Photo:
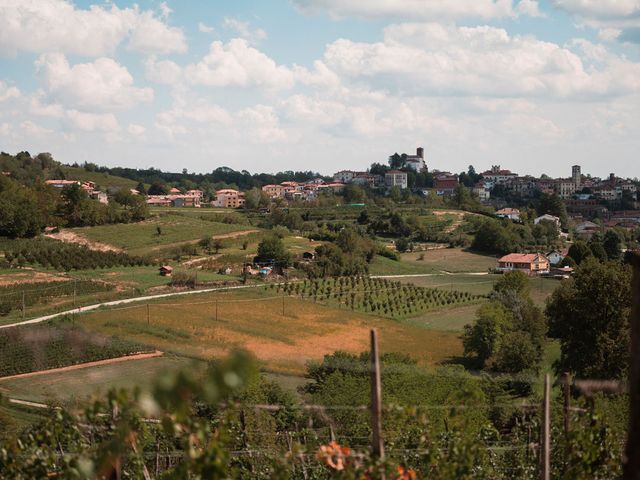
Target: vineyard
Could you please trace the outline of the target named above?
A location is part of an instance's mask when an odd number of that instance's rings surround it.
[[[103,282],[91,280],[63,280],[59,281],[41,282],[36,285],[27,283],[0,286],[0,317],[9,315],[14,310],[20,310],[35,305],[39,305],[55,301],[59,303],[67,299],[71,299],[75,296],[88,295],[97,293],[106,292],[114,290],[114,286],[110,284]]]
[[[76,244],[64,243],[45,238],[37,238],[35,239],[22,239],[3,242],[2,246],[5,255],[5,259],[10,265],[23,266],[28,264],[39,265],[46,268],[51,268],[61,271],[107,268],[118,266],[133,266],[150,265],[151,261],[141,257],[136,257],[120,252],[92,250]]]
[[[400,319],[416,316],[431,310],[463,305],[481,301],[485,297],[465,292],[421,287],[380,278],[358,277],[339,277],[335,278],[306,280],[301,282],[282,284],[272,287],[286,294],[312,300],[365,313],[370,313],[395,319]]]
[[[87,332],[76,326],[68,324],[57,324],[54,326],[50,325],[33,327],[18,327],[0,330],[0,377],[66,366],[117,357],[148,350],[140,344],[114,338],[105,337]]]

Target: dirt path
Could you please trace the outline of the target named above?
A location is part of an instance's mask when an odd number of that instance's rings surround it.
[[[237,238],[261,231],[256,229],[250,229],[252,230],[236,231],[223,234],[213,235],[209,238],[216,239],[222,239]],[[177,242],[154,246],[150,251],[156,251],[178,246],[196,244],[201,240],[196,238],[195,240],[189,240]]]
[[[46,234],[45,236],[54,239],[69,243],[75,243],[86,247],[92,250],[106,252],[112,251],[115,252],[122,252],[122,249],[109,244],[92,241],[69,230],[62,229],[57,233]]]
[[[178,292],[141,296],[89,305],[44,316],[38,317],[28,320],[8,324],[0,325],[0,329],[12,328],[18,326],[42,323],[52,319],[67,315],[84,313],[95,310],[102,307],[107,307],[135,303],[164,298],[188,295],[193,295],[221,291],[234,290],[250,288],[258,288],[267,286],[269,284],[253,284],[249,285],[244,285],[223,287],[219,287],[197,290],[190,290]],[[273,285],[279,285],[278,283]]]
[[[0,382],[4,381],[24,378],[55,373],[61,373],[81,369],[129,361],[147,359],[162,356],[164,352],[156,350],[156,351],[148,353],[141,353],[108,359],[72,365],[65,367],[44,370],[26,373],[3,377],[0,377]]]

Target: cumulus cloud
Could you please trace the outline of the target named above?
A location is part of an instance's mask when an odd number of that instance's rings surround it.
[[[19,89],[17,87],[9,86],[1,80],[0,82],[0,102],[2,102],[12,98],[20,97],[21,94]]]
[[[182,78],[182,67],[170,60],[164,60],[158,61],[156,56],[152,56],[147,59],[144,64],[145,66],[145,74],[147,79],[156,83],[163,84],[169,84],[169,85],[178,83]]]
[[[148,11],[139,13],[135,27],[132,30],[127,48],[134,51],[149,54],[156,53],[160,54],[179,53],[184,53],[187,49],[187,44],[182,30],[176,27],[169,27],[162,21],[154,16],[153,12]]]
[[[186,40],[181,29],[169,26],[166,22],[167,10],[161,7],[160,18],[151,10],[142,11],[139,7],[127,8],[120,8],[114,4],[103,6],[93,5],[86,9],[79,8],[68,0],[28,0],[22,1],[0,0],[0,55],[14,55],[21,50],[39,53],[55,51],[88,56],[98,56],[112,54],[119,45],[128,39],[128,48],[145,53],[161,53],[182,52],[186,51]]]
[[[242,38],[251,43],[256,43],[267,38],[266,32],[262,29],[252,29],[249,22],[242,21],[236,18],[229,17],[225,17],[223,21],[223,27],[228,30],[232,31],[237,37]]]
[[[640,0],[552,0],[555,6],[575,16],[579,24],[593,28],[598,29],[600,39],[609,40],[617,39],[627,42],[640,43]]]
[[[237,38],[225,43],[218,41],[213,42],[208,53],[200,62],[187,66],[185,70],[185,76],[191,83],[215,87],[228,87],[232,86],[243,87],[262,87],[268,89],[277,89],[290,88],[294,82],[294,76],[291,70],[285,66],[277,65],[275,61],[260,51],[250,46],[246,40]]]
[[[71,125],[80,130],[88,132],[116,132],[120,130],[119,124],[115,116],[111,113],[99,114],[84,112],[72,109],[66,112],[66,118],[70,121]]]
[[[520,14],[539,16],[539,12],[536,0],[522,0],[516,4],[513,0],[405,0],[401,1],[393,0],[293,0],[294,4],[302,11],[311,13],[326,12],[335,17],[357,16],[367,18],[387,18],[391,17],[423,20],[473,18],[493,18],[514,17]]]
[[[50,97],[63,103],[68,106],[91,107],[105,109],[129,108],[141,102],[150,102],[153,98],[153,90],[149,88],[140,88],[133,86],[133,78],[127,69],[110,58],[98,58],[94,62],[78,64],[71,66],[64,55],[59,53],[42,54],[36,62],[36,67]]]
[[[354,42],[343,38],[327,46],[323,62],[342,78],[366,81],[393,91],[413,95],[539,96],[564,97],[588,95],[621,95],[640,91],[640,64],[610,54],[603,62],[592,62],[568,48],[530,37],[510,36],[505,30],[488,26],[472,27],[445,26],[432,23],[406,23],[389,26],[385,30],[384,41],[374,43]]]

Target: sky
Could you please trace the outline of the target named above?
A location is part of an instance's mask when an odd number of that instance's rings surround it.
[[[572,164],[581,164],[583,172],[602,177],[612,172],[625,177],[640,177],[640,0],[154,0],[101,2],[84,0],[0,0],[0,151],[50,152],[63,163],[90,162],[108,166],[153,167],[171,171],[208,172],[222,166],[253,172],[311,170],[329,174],[341,169],[365,169],[373,162],[384,162],[394,152],[413,153],[418,146],[424,147],[428,168],[460,173],[472,164],[480,172],[496,164],[521,174],[569,176]]]

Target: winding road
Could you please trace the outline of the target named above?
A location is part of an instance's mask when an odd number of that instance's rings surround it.
[[[95,310],[101,307],[108,307],[147,301],[171,297],[214,292],[218,291],[233,290],[265,287],[265,284],[254,284],[252,285],[244,285],[225,287],[218,287],[206,289],[185,291],[151,295],[123,299],[84,306],[52,314],[18,322],[2,325],[0,325],[0,329],[4,329],[19,326],[42,323],[62,316],[87,312]]]

